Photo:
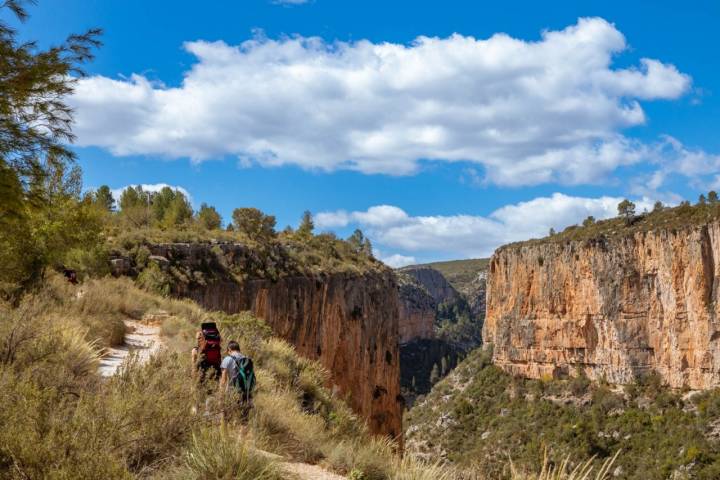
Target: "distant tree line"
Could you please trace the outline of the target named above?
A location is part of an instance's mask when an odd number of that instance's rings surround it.
[[[628,199],[623,199],[617,206],[618,217],[625,219],[626,226],[632,224],[637,216],[637,208],[636,204]],[[720,205],[720,200],[716,191],[712,190],[706,194],[700,194],[695,207],[710,206],[716,206]],[[660,201],[656,201],[653,206],[651,213],[660,213],[668,208]],[[680,216],[685,211],[692,207],[689,201],[682,201],[678,206]],[[582,223],[582,227],[590,227],[596,223],[596,219],[592,216],[588,216]],[[555,230],[550,228],[550,236],[555,235]]]
[[[111,190],[106,184],[86,194],[84,199],[104,214],[116,218],[121,225],[131,228],[156,228],[167,230],[190,228],[201,229],[206,231],[221,230],[223,226],[223,218],[214,206],[202,203],[198,211],[194,211],[188,198],[181,190],[165,187],[156,192],[146,190],[139,186],[132,186],[123,190],[118,201],[113,198]],[[233,210],[230,221],[225,228],[226,231],[240,233],[255,241],[266,242],[278,237],[276,217],[253,207],[241,207]],[[315,235],[315,227],[312,212],[304,211],[296,230],[289,226],[281,233],[299,240],[310,241]],[[353,252],[372,256],[372,243],[360,229],[356,229],[346,240]]]

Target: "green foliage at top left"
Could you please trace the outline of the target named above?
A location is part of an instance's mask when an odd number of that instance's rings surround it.
[[[0,297],[17,300],[21,292],[42,277],[46,267],[61,260],[69,251],[80,245],[91,246],[99,231],[98,215],[91,201],[80,198],[79,185],[79,171],[74,164],[74,154],[66,145],[74,138],[71,130],[72,112],[65,99],[71,94],[78,77],[82,75],[81,65],[92,58],[92,50],[99,45],[99,30],[91,30],[79,35],[71,35],[60,45],[41,51],[34,42],[21,42],[16,31],[7,22],[0,22]],[[0,9],[14,14],[21,22],[28,17],[22,1],[8,1],[0,4]]]

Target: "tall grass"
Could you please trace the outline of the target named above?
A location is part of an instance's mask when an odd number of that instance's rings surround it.
[[[546,451],[541,471],[537,474],[529,474],[518,471],[512,463],[510,463],[513,480],[607,480],[610,476],[610,471],[620,452],[619,450],[613,457],[608,458],[600,465],[599,469],[595,470],[595,459],[594,457],[584,462],[578,462],[574,468],[571,468],[571,459],[568,455],[559,465],[551,464]]]
[[[187,480],[204,480],[208,479],[229,480],[283,480],[286,476],[276,461],[244,444],[240,438],[231,436],[227,431],[215,428],[203,428],[193,434],[191,444],[183,456],[182,466],[165,477]]]

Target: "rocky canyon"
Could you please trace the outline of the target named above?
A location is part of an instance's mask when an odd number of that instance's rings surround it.
[[[435,381],[450,372],[465,354],[480,344],[480,332],[484,311],[485,294],[484,271],[473,272],[471,279],[482,277],[480,282],[469,282],[469,295],[462,293],[452,285],[440,271],[429,266],[412,266],[400,269],[397,273],[400,289],[400,341],[401,387],[407,405],[412,406],[417,396],[427,394]],[[472,308],[478,304],[484,308]]]
[[[534,241],[499,248],[491,259],[487,287],[487,313],[483,332],[484,340],[493,344],[493,362],[512,374],[535,378],[569,376],[582,372],[592,379],[604,379],[612,383],[627,384],[646,374],[655,373],[668,385],[675,388],[706,389],[720,385],[720,325],[719,321],[720,223],[713,221],[705,224],[672,228],[578,241]]]

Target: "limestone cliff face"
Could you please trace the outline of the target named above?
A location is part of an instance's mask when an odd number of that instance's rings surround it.
[[[487,314],[484,325],[484,341],[494,343],[494,361],[509,372],[530,377],[572,374],[580,367],[591,378],[604,378],[613,383],[628,383],[644,372],[657,372],[666,383],[677,388],[706,389],[720,385],[720,323],[718,319],[720,274],[720,223],[715,222],[708,225],[640,233],[625,237],[578,242],[523,244],[501,248],[491,259],[487,290]]]
[[[342,273],[310,276],[298,274],[279,276],[274,279],[258,278],[253,275],[259,261],[254,252],[241,245],[223,244],[217,246],[173,244],[150,246],[152,254],[168,259],[171,270],[174,265],[181,265],[187,270],[197,271],[195,278],[174,285],[174,295],[192,299],[208,309],[233,313],[250,310],[269,324],[277,335],[292,343],[301,355],[318,360],[329,370],[334,385],[342,396],[348,396],[351,407],[367,419],[372,431],[396,437],[401,435],[401,415],[403,404],[399,382],[400,373],[398,339],[398,289],[394,275],[389,269],[379,269],[360,274]]]
[[[486,291],[487,271],[484,270],[479,272],[476,278],[469,286],[466,293],[471,310],[474,315],[479,318],[484,318],[486,310]]]
[[[438,304],[445,302],[454,301],[460,297],[459,293],[452,286],[440,272],[430,267],[420,266],[412,266],[401,269],[401,272],[414,278],[418,284],[422,285],[434,300]]]
[[[415,340],[435,338],[435,329],[436,305],[435,301],[425,289],[410,278],[403,274],[399,273],[398,278],[400,285],[400,290],[399,294],[400,302],[399,323],[400,344],[406,344]]]

